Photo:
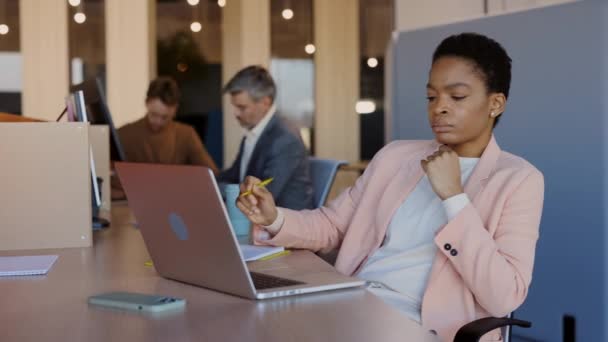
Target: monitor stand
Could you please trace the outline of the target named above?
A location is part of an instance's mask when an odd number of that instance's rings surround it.
[[[95,200],[95,196],[92,192],[93,197],[91,203],[92,201],[92,227],[93,231],[101,230],[110,226],[110,222],[106,219],[99,217],[99,211],[100,207],[98,205]],[[100,190],[103,181],[101,177],[97,177],[97,183]],[[100,191],[100,199],[101,197],[101,189]]]
[[[92,227],[94,231],[100,230],[104,228],[106,228],[110,226],[110,222],[107,220],[106,219],[95,216],[94,215],[92,222]]]

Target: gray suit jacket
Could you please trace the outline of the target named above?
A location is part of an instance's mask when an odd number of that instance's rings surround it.
[[[275,179],[266,187],[272,194],[278,206],[296,210],[305,209],[312,209],[313,203],[311,173],[306,149],[300,137],[292,132],[284,121],[278,117],[278,112],[270,121],[262,133],[253,151],[246,171],[246,175],[254,176],[262,180],[272,177]],[[239,174],[244,142],[243,139],[236,159],[230,168],[221,172],[217,181],[231,183],[239,183]]]

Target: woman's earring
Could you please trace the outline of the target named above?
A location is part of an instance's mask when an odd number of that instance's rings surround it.
[[[490,114],[492,118],[495,118],[496,116],[495,112],[491,112],[491,114]]]

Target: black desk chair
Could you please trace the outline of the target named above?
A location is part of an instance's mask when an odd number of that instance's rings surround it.
[[[454,339],[454,342],[478,342],[483,335],[497,328],[503,328],[503,340],[506,342],[511,342],[511,329],[513,325],[525,328],[531,327],[531,322],[515,319],[513,317],[512,313],[507,317],[500,318],[492,317],[488,317],[476,320],[465,325],[459,329]]]

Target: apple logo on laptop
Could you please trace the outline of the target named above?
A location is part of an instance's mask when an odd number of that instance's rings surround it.
[[[178,239],[183,241],[188,239],[188,229],[182,218],[178,214],[174,213],[170,213],[169,218],[169,222],[172,230],[178,238]]]

